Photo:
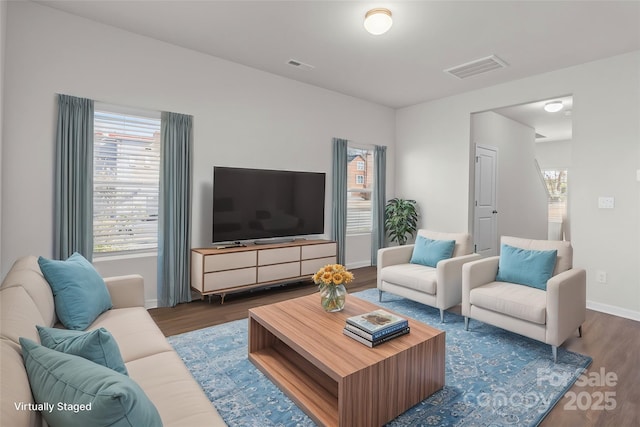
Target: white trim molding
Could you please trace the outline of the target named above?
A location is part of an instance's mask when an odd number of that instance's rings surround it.
[[[347,269],[354,269],[358,268],[369,267],[372,265],[370,261],[368,260],[364,261],[362,261],[352,262],[348,263],[346,266]]]
[[[145,300],[145,309],[159,308],[158,307],[158,300],[156,299],[152,299],[150,300]]]
[[[637,321],[640,321],[640,312],[606,304],[596,302],[592,301],[587,301],[586,305],[588,309],[605,313]]]
[[[108,254],[93,254],[93,263],[109,262],[114,261],[118,261],[139,258],[157,258],[157,251],[153,250],[155,251],[149,252],[119,252]]]

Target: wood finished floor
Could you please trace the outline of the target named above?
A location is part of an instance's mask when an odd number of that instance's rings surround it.
[[[588,310],[583,329],[583,337],[573,336],[562,345],[566,349],[591,356],[593,361],[586,374],[591,378],[603,371],[617,375],[617,382],[614,386],[596,385],[575,386],[556,405],[542,423],[542,427],[571,426],[606,426],[625,427],[640,426],[640,322]],[[211,303],[199,300],[169,308],[160,308],[148,310],[166,337],[247,317],[249,308],[273,303],[317,292],[316,286],[310,282],[243,293],[228,295],[221,306],[219,297],[214,297]],[[352,270],[357,278],[349,287],[349,293],[376,287],[376,271],[373,267]],[[612,406],[611,397],[615,402],[615,409],[610,410],[598,409],[599,406]],[[460,313],[459,307],[455,307],[452,312]],[[605,392],[609,392],[608,399],[604,400]]]

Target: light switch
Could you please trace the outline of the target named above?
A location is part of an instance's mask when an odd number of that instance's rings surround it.
[[[613,209],[614,207],[614,197],[599,197],[598,200],[598,208],[603,209]]]
[[[607,274],[605,271],[599,270],[596,273],[596,280],[598,283],[605,284],[607,283]]]

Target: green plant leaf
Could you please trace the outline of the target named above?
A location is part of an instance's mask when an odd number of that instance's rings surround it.
[[[392,242],[398,242],[398,244],[403,245],[407,242],[408,235],[413,236],[417,229],[418,214],[416,208],[416,200],[394,198],[389,200],[385,206],[385,219],[384,223],[388,236]]]

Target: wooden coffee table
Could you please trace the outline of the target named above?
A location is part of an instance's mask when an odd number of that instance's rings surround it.
[[[376,305],[350,295],[343,311],[335,313],[325,313],[320,304],[320,297],[318,293],[249,310],[249,359],[318,424],[328,426],[379,426],[393,419],[444,386],[445,380],[445,333],[409,318],[410,333],[373,348],[368,347],[342,334],[346,318],[378,309]]]

